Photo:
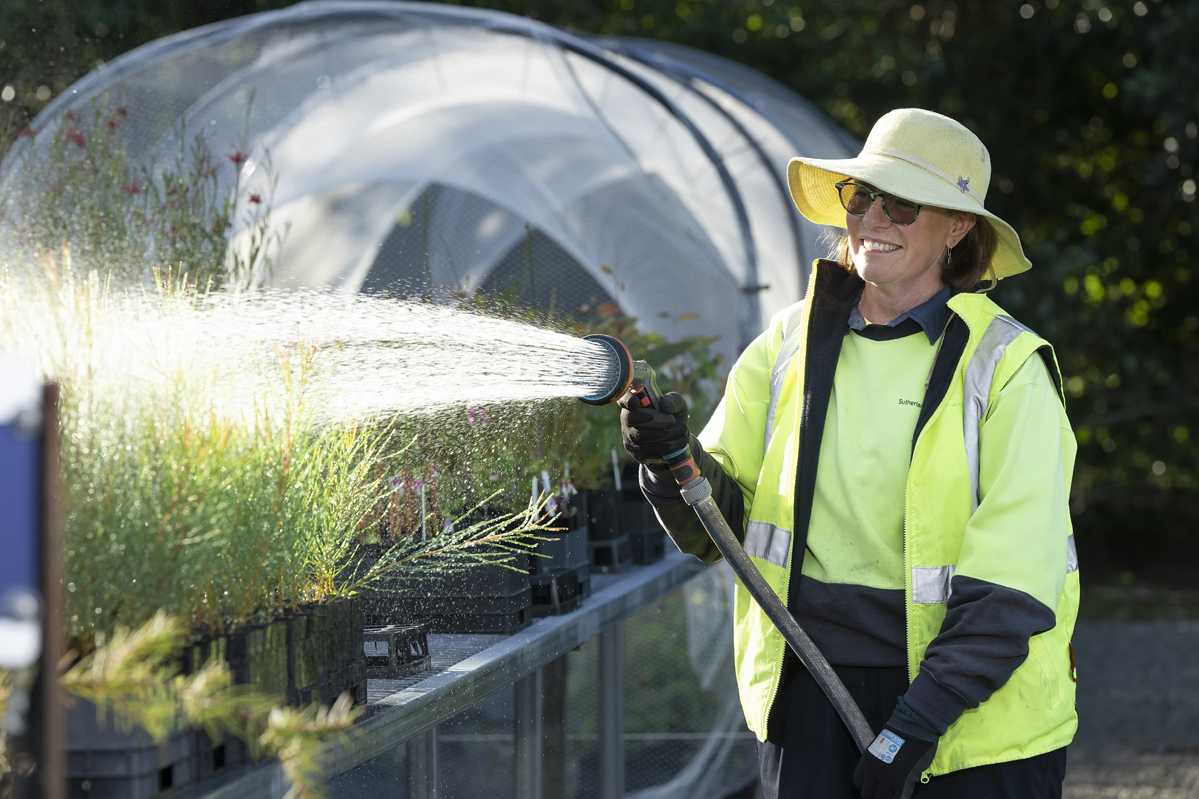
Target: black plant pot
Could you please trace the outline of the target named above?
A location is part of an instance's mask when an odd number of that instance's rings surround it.
[[[632,561],[632,553],[623,518],[624,504],[621,491],[614,490],[588,492],[589,538],[590,559],[593,569],[603,573],[616,573],[624,571]]]
[[[363,639],[364,621],[364,602],[359,596],[332,602],[301,607],[301,612],[288,619],[288,700],[301,705],[316,701],[329,706],[344,692],[350,692],[358,704],[366,701],[366,668]]]
[[[624,531],[629,540],[632,562],[636,564],[648,564],[660,560],[664,555],[665,534],[652,507],[641,492],[636,470],[632,470],[624,476],[621,494],[621,509],[620,513]]]
[[[212,656],[228,662],[234,683],[250,685],[266,693],[286,696],[290,703],[303,705],[316,700],[329,706],[345,691],[351,692],[357,702],[365,702],[365,657],[363,651],[363,601],[356,597],[300,607],[299,613],[265,624],[253,624],[220,636],[202,637],[193,642],[185,652],[184,671],[193,674]]]
[[[552,525],[568,528],[539,542],[532,560],[531,576],[533,611],[534,616],[557,615],[577,609],[583,599],[590,595],[591,555],[589,546],[590,530],[587,509],[587,494],[578,494],[573,498],[569,513],[561,515]],[[555,575],[552,579],[546,575]]]

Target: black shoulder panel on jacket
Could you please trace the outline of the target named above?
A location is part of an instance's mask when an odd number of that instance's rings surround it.
[[[1037,352],[1044,362],[1050,377],[1061,401],[1065,405],[1064,393],[1061,375],[1051,348],[1048,344],[1039,348]]]

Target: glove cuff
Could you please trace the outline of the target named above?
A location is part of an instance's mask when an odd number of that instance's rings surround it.
[[[642,464],[639,471],[639,482],[643,494],[653,507],[667,507],[682,503],[679,487],[668,468],[664,467],[653,467]]]
[[[895,710],[886,725],[902,735],[929,743],[936,743],[941,734],[925,719],[909,707],[901,695],[898,700]]]

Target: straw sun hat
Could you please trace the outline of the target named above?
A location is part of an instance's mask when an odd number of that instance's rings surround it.
[[[834,184],[852,178],[919,204],[969,212],[988,219],[997,234],[998,246],[993,262],[996,278],[1004,278],[1031,269],[1014,228],[983,207],[991,173],[990,157],[983,143],[963,125],[947,117],[921,109],[899,109],[882,116],[873,127],[862,150],[856,158],[833,160],[795,157],[788,165],[788,183],[795,203],[802,214],[815,223],[846,228],[846,213]]]

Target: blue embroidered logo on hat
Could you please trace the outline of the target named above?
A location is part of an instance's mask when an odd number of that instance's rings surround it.
[[[969,187],[969,178],[963,178],[960,174],[957,183],[957,185],[962,192],[962,193],[966,193],[970,190]]]

